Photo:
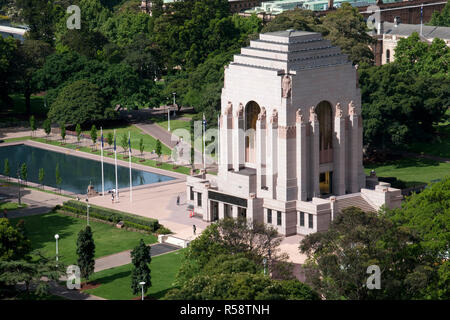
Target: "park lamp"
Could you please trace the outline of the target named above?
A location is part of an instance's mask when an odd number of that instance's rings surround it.
[[[142,296],[141,300],[144,300],[144,291],[143,286],[147,283],[143,281],[138,283],[141,285]]]

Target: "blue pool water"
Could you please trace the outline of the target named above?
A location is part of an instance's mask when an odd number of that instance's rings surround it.
[[[77,194],[86,194],[89,183],[94,186],[95,190],[101,192],[101,163],[98,161],[82,158],[71,155],[38,148],[25,145],[16,145],[12,146],[0,147],[0,171],[4,176],[4,160],[8,158],[10,165],[10,176],[17,177],[17,168],[26,162],[28,170],[27,180],[32,182],[39,183],[38,177],[40,168],[44,169],[45,177],[42,184],[57,188],[55,172],[56,164],[59,164],[59,169],[62,180],[60,188]],[[132,169],[132,182],[133,186],[138,186],[173,180],[176,178],[149,172]],[[115,188],[115,169],[114,165],[108,163],[104,163],[104,175],[105,191]],[[129,188],[129,167],[118,166],[118,184],[119,188]]]

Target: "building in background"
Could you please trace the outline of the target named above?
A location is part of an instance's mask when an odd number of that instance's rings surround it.
[[[202,215],[205,221],[214,221],[227,217],[244,217],[253,222],[271,224],[283,235],[306,234],[327,230],[331,221],[346,207],[357,206],[366,211],[377,211],[383,204],[388,208],[399,207],[402,199],[401,190],[391,188],[388,183],[379,183],[375,175],[367,177],[364,173],[362,159],[363,153],[361,107],[361,96],[357,78],[357,70],[339,48],[333,46],[318,33],[288,30],[263,34],[243,49],[225,69],[220,122],[219,170],[217,176],[205,174],[187,177],[187,198],[195,213]]]
[[[408,38],[413,32],[417,32],[422,40],[423,42],[431,43],[434,38],[439,38],[445,41],[450,48],[450,27],[439,27],[416,24],[402,24],[398,16],[393,23],[387,22],[382,22],[378,24],[376,31],[370,33],[377,39],[376,43],[373,48],[373,53],[374,51],[376,65],[382,65],[394,61],[395,49],[400,38]]]

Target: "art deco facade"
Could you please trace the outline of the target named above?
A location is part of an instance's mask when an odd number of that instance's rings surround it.
[[[366,177],[363,170],[362,157],[362,127],[360,90],[358,86],[356,69],[338,47],[334,47],[318,33],[295,31],[283,31],[263,34],[248,47],[243,49],[225,69],[225,75],[220,122],[220,150],[219,171],[217,176],[207,175],[187,177],[187,200],[205,220],[212,221],[222,218],[243,216],[252,221],[273,224],[283,235],[306,234],[327,229],[330,222],[343,208],[353,205],[375,212],[382,205],[389,207],[399,207],[401,199],[400,191],[384,183],[377,184],[376,177]]]

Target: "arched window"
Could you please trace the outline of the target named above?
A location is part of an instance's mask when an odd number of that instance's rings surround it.
[[[321,101],[315,109],[318,118],[319,124],[319,130],[320,136],[319,141],[319,147],[320,153],[319,155],[320,163],[325,163],[332,162],[332,133],[333,129],[332,120],[332,108],[330,103],[326,101]]]
[[[390,49],[386,50],[386,63],[389,63],[390,61],[390,50],[388,50]]]
[[[245,161],[251,163],[256,163],[256,124],[258,116],[261,110],[259,105],[254,101],[249,101],[245,107],[245,129],[246,133],[245,140]]]

